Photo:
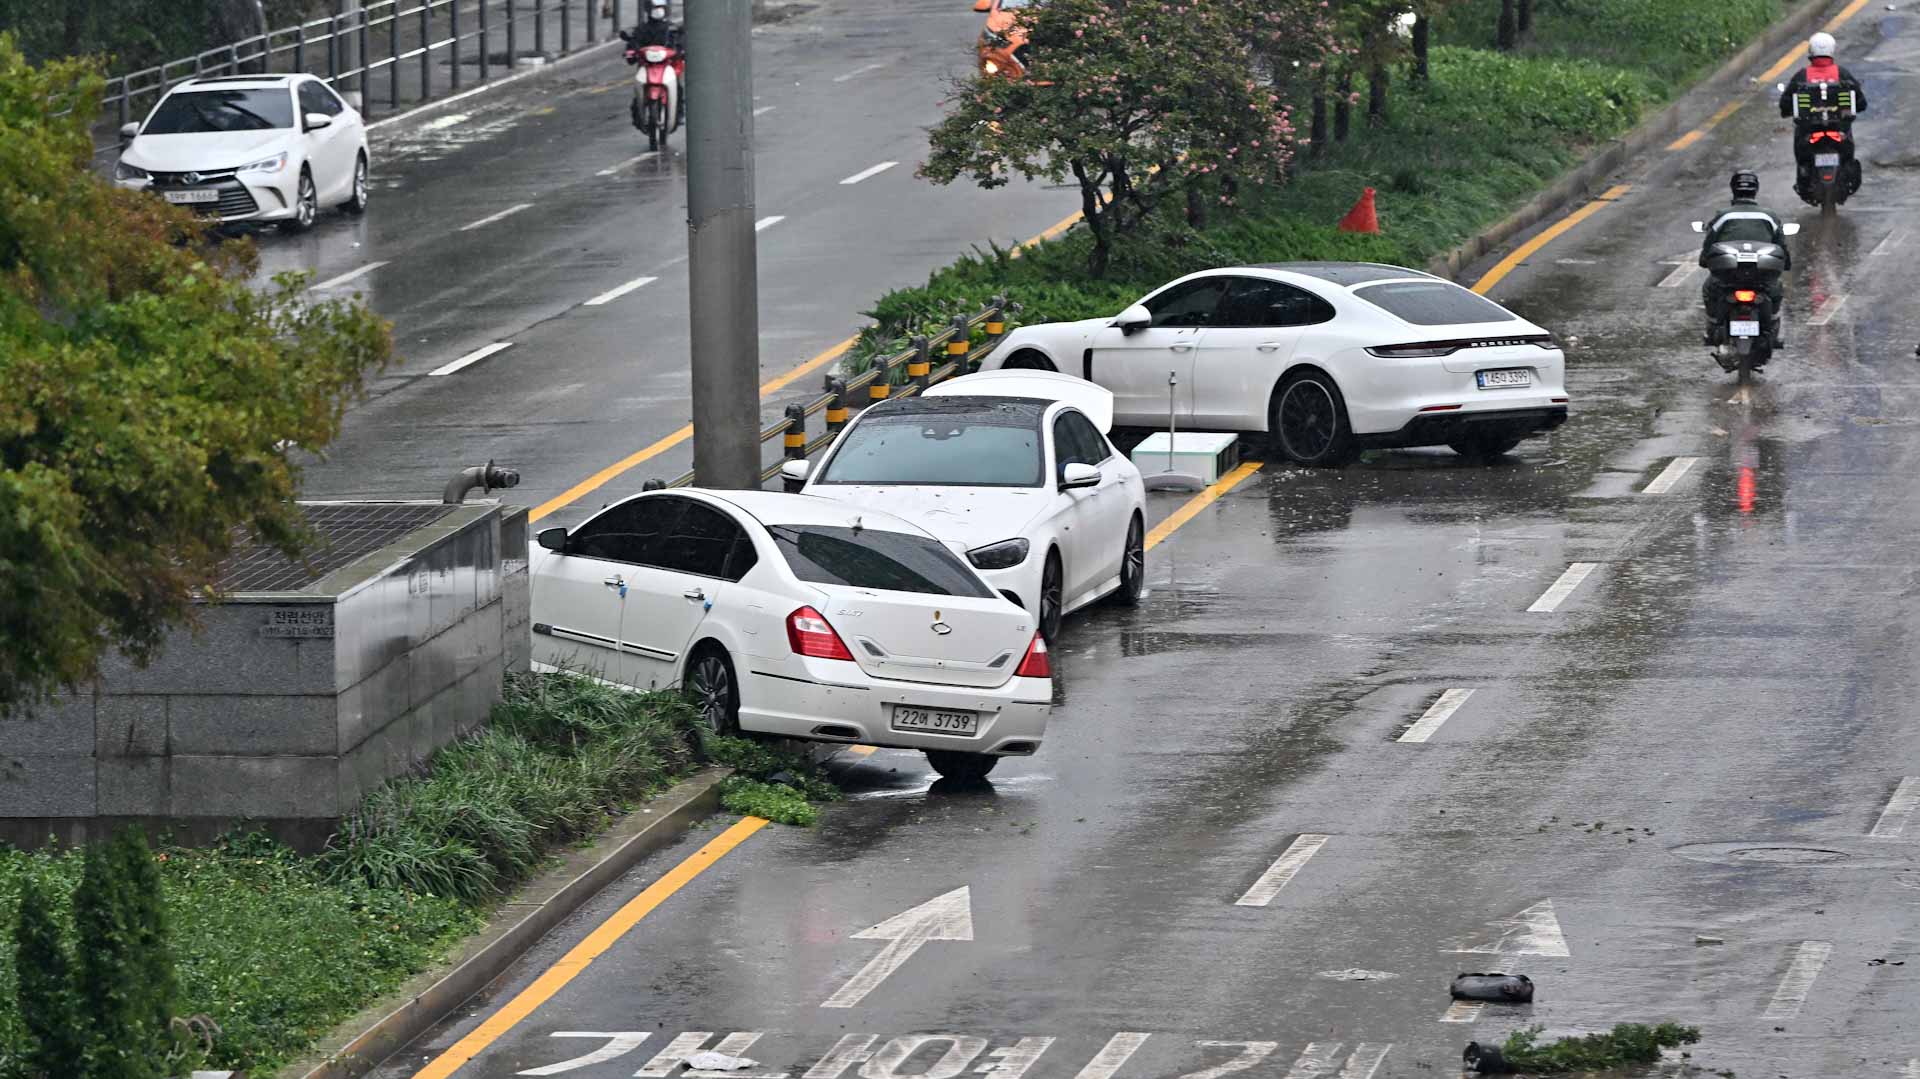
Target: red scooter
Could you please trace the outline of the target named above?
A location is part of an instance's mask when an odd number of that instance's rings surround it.
[[[649,150],[659,150],[670,134],[682,125],[684,114],[680,93],[685,71],[685,56],[682,50],[664,45],[634,44],[628,32],[622,30],[621,37],[629,43],[624,53],[627,63],[637,66],[635,91],[630,109],[633,125],[647,135]]]

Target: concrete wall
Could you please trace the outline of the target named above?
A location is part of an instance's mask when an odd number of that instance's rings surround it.
[[[79,842],[125,820],[166,827],[189,841],[209,838],[241,821],[260,822],[301,847],[317,846],[370,789],[417,766],[441,746],[484,723],[508,670],[525,670],[530,655],[526,511],[474,504],[296,592],[236,595],[200,607],[197,628],[176,632],[152,664],[142,670],[115,654],[90,691],[63,695],[30,715],[0,717],[0,839],[26,846],[51,838]]]

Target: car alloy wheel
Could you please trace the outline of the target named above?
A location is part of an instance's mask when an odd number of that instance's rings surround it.
[[[710,647],[695,659],[686,679],[685,694],[700,716],[703,727],[712,733],[726,735],[736,733],[738,701],[731,665],[724,654]]]
[[[1050,552],[1045,565],[1039,599],[1039,633],[1049,643],[1057,639],[1063,616],[1063,576],[1061,564],[1057,553]]]
[[[1351,455],[1351,439],[1345,428],[1344,408],[1337,391],[1323,375],[1311,372],[1292,378],[1282,387],[1273,418],[1274,436],[1282,455],[1293,461],[1311,466],[1335,466],[1346,463]]]
[[[353,181],[352,197],[345,207],[350,212],[356,214],[365,213],[369,202],[370,188],[366,158],[363,154],[357,159]]]
[[[1144,595],[1144,544],[1143,523],[1137,515],[1130,520],[1123,556],[1120,577],[1120,585],[1115,596],[1121,604],[1129,606],[1137,604]]]
[[[295,218],[287,225],[291,232],[305,232],[313,226],[317,218],[318,209],[317,194],[310,172],[303,168],[298,184],[295,207]]]

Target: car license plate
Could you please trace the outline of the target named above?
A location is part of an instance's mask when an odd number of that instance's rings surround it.
[[[1478,385],[1480,389],[1527,387],[1532,386],[1532,372],[1527,369],[1498,369],[1496,370],[1483,370],[1476,373]]]
[[[164,191],[165,200],[174,204],[197,204],[218,202],[219,198],[219,193],[217,189],[209,188]]]
[[[1822,153],[1815,155],[1815,163],[1816,167],[1826,168],[1839,166],[1841,154],[1835,153]]]
[[[1729,337],[1758,337],[1760,330],[1760,324],[1758,320],[1730,320],[1728,328]]]
[[[978,733],[978,713],[971,711],[936,709],[905,705],[894,705],[891,724],[894,730],[957,735],[974,735]]]

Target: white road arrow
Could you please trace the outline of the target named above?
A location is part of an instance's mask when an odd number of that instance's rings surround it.
[[[853,935],[854,939],[883,940],[889,942],[855,976],[820,1006],[828,1008],[850,1008],[857,1004],[892,973],[907,962],[922,946],[932,941],[969,941],[974,940],[970,906],[970,889],[962,886]]]
[[[1553,901],[1548,899],[1524,909],[1512,917],[1487,924],[1500,932],[1499,938],[1489,943],[1470,943],[1446,950],[1451,952],[1511,955],[1536,955],[1568,957],[1570,952],[1554,910]]]

